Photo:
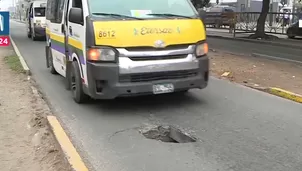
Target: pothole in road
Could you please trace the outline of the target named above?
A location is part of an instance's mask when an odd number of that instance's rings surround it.
[[[165,126],[159,125],[161,126],[148,126],[143,129],[140,131],[146,138],[151,139],[158,140],[163,142],[172,143],[185,143],[196,142],[196,138],[174,127],[170,126]]]

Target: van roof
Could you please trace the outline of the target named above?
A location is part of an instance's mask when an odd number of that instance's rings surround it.
[[[32,1],[34,9],[36,7],[42,7],[39,5],[44,4],[44,7],[46,7],[46,5],[47,1],[45,0],[41,0],[37,1],[33,1],[33,3]]]

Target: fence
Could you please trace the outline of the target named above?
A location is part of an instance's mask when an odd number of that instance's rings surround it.
[[[209,27],[213,27],[223,29],[228,29],[234,33],[251,33],[256,31],[257,23],[257,21],[260,15],[260,12],[241,12],[233,13],[235,12],[225,13],[219,13],[207,12],[205,20],[205,24]],[[266,18],[265,27],[265,32],[269,33],[280,34],[286,34],[286,31],[289,26],[299,20],[299,16],[301,16],[301,13],[281,13],[269,12]]]

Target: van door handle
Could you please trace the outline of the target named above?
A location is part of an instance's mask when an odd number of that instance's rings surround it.
[[[72,28],[73,27],[69,26],[69,32],[71,36],[72,34]]]
[[[62,24],[61,27],[61,32],[64,33],[65,33],[64,24]]]

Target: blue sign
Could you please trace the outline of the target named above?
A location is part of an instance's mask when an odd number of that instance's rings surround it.
[[[0,11],[0,36],[8,36],[10,31],[10,27],[9,26],[10,22],[9,21],[10,17],[9,12],[6,12]]]

